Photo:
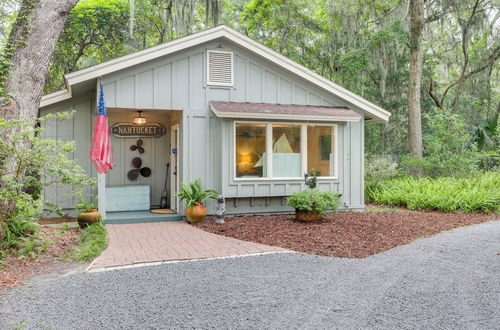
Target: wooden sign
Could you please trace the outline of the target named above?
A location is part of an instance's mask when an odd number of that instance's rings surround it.
[[[158,123],[149,123],[142,125],[137,125],[130,123],[118,123],[113,125],[111,129],[112,134],[117,137],[155,137],[155,138],[163,136],[166,132],[166,128],[162,125]]]

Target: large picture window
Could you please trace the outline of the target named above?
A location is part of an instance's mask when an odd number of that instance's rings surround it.
[[[234,156],[235,166],[235,179],[302,179],[305,172],[315,172],[320,177],[337,178],[337,149],[336,145],[337,137],[337,126],[333,124],[321,124],[261,123],[235,122],[235,152]]]

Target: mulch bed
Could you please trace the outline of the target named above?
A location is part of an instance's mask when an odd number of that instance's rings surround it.
[[[209,218],[195,226],[200,229],[213,233],[253,242],[280,247],[297,251],[327,256],[362,258],[408,243],[420,237],[432,235],[442,231],[496,219],[496,215],[480,214],[467,214],[432,212],[421,212],[405,210],[393,210],[389,212],[382,210],[373,210],[377,212],[345,212],[333,213],[326,215],[323,221],[315,223],[296,222],[293,215],[251,216],[225,218],[226,224],[216,224],[213,218]]]
[[[40,224],[56,224],[68,222],[76,222],[76,218],[68,216],[64,216],[60,217],[48,218],[38,220],[36,221]]]
[[[10,257],[0,259],[4,264],[0,266],[0,292],[8,286],[21,284],[30,278],[36,275],[58,273],[63,272],[76,267],[76,263],[64,261],[65,254],[68,248],[72,246],[77,245],[80,239],[80,231],[76,228],[70,228],[64,231],[59,228],[51,228],[43,225],[39,234],[39,239],[48,239],[52,242],[44,252],[37,254],[35,260],[26,255],[24,258]]]

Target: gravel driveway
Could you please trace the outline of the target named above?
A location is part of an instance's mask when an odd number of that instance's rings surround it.
[[[0,299],[0,329],[16,326],[46,329],[147,329],[187,328],[294,329],[352,328],[455,329],[500,329],[500,220],[458,229],[420,240],[365,259],[346,259],[314,256],[295,253],[165,264],[157,266],[92,273],[43,280],[3,294]]]

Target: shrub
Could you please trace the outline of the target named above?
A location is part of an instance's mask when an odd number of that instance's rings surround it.
[[[365,181],[368,186],[375,185],[378,181],[396,177],[401,174],[398,168],[398,165],[396,161],[392,156],[388,155],[370,155],[366,156],[365,165]]]
[[[478,151],[472,135],[468,126],[463,119],[458,114],[446,109],[436,109],[431,113],[425,114],[423,119],[426,125],[425,134],[423,137],[424,153],[423,159],[417,159],[409,155],[403,157],[401,163],[401,167],[407,173],[412,173],[412,169],[416,167],[422,167],[426,176],[434,177],[458,175],[467,175],[477,170],[481,155]]]
[[[322,214],[324,214],[327,210],[336,211],[340,203],[338,194],[330,191],[320,191],[316,189],[308,189],[299,192],[293,193],[288,199],[288,205],[292,207],[297,210],[304,211],[316,211]]]
[[[366,196],[368,200],[378,204],[394,205],[406,207],[413,210],[419,210],[423,209],[434,210],[439,210],[447,212],[455,211],[470,212],[483,212],[487,213],[500,211],[500,173],[496,172],[485,172],[461,178],[455,177],[425,178],[402,177],[384,180],[380,180],[377,184],[371,185],[366,187]]]
[[[90,185],[95,183],[95,179],[87,177],[86,172],[71,159],[70,154],[74,151],[75,145],[74,141],[65,142],[43,137],[42,127],[33,127],[28,120],[7,120],[0,117],[0,237],[0,241],[8,241],[11,245],[14,238],[33,234],[31,229],[35,226],[34,221],[40,217],[43,209],[43,200],[39,194],[43,186],[68,185],[72,187],[72,193],[77,193]],[[39,119],[40,122],[53,120],[57,121],[67,119],[72,116],[71,111],[49,115]],[[47,205],[51,205],[50,201],[45,201]],[[8,135],[4,132],[15,132]],[[10,159],[16,162],[5,161]]]
[[[73,260],[86,262],[92,260],[101,254],[108,244],[105,226],[100,221],[95,223],[91,224],[84,229],[83,228],[83,232],[80,243],[80,246],[74,250],[72,258]]]

